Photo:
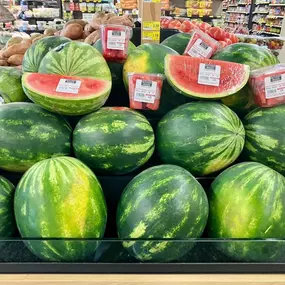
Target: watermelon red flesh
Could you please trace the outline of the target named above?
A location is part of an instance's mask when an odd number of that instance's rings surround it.
[[[193,58],[186,56],[167,55],[165,58],[165,72],[168,82],[181,93],[188,96],[199,98],[210,98],[212,99],[225,97],[234,94],[245,86],[249,78],[249,66],[240,64],[226,62],[207,59]],[[201,63],[221,66],[220,81],[219,86],[213,86],[198,84],[199,67]]]
[[[81,115],[89,113],[100,108],[106,102],[111,90],[111,81],[107,80],[84,77],[59,75],[53,74],[25,73],[22,78],[22,83],[24,90],[27,95],[34,103],[38,104],[43,108],[47,110],[65,115]],[[81,84],[77,94],[58,92],[56,90],[60,79],[65,79],[80,80]]]

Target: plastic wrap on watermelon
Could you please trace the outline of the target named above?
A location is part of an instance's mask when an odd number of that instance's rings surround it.
[[[279,64],[272,66],[263,68],[252,71],[251,73],[249,82],[252,89],[254,95],[254,99],[256,104],[261,107],[270,107],[278,105],[285,104],[285,64]]]
[[[206,58],[208,59],[212,57],[221,47],[221,45],[215,40],[205,33],[202,33],[204,32],[196,30],[193,34],[184,52],[184,55],[187,55],[192,57],[201,58]]]
[[[135,73],[129,73],[129,90],[130,108],[135,109],[148,110],[152,110],[154,111],[159,109],[161,94],[163,83],[165,76],[162,74],[157,74]]]

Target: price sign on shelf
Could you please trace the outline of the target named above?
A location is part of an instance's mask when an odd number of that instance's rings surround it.
[[[199,69],[198,80],[198,84],[204,85],[215,86],[219,86],[220,84],[220,80],[221,66],[212,64],[208,64],[200,63]]]
[[[160,29],[160,22],[158,21],[144,21],[143,24],[143,30],[148,30],[159,31]]]
[[[159,42],[160,38],[160,31],[143,31],[143,39],[146,40],[155,41]]]

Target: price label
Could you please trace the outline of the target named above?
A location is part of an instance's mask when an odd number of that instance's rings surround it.
[[[123,31],[109,30],[107,36],[107,47],[108,49],[119,50],[123,50],[125,49],[126,33],[127,32]]]
[[[285,74],[278,74],[280,75],[276,75],[268,77],[267,76],[264,80],[265,84],[265,95],[266,99],[276,98],[278,97],[285,96]]]
[[[200,39],[197,39],[193,45],[188,51],[188,54],[193,57],[206,58],[210,58],[213,50],[209,45]]]
[[[159,42],[160,38],[160,31],[143,31],[143,39],[146,40],[154,41]]]
[[[155,102],[157,86],[157,82],[149,80],[145,80],[137,79],[136,82],[134,97],[134,101],[146,103],[153,103]]]
[[[56,92],[69,93],[74,94],[78,94],[81,85],[81,81],[80,80],[64,79],[60,79],[56,89]]]
[[[205,85],[215,86],[219,86],[220,82],[220,80],[221,66],[212,64],[205,64],[201,63],[199,67],[198,84]]]
[[[144,0],[145,3],[161,3],[161,0]]]
[[[143,24],[143,30],[148,30],[159,31],[160,29],[160,22],[158,21],[144,21]]]

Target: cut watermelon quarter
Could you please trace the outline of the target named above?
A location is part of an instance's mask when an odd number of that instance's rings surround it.
[[[50,74],[30,73],[25,73],[22,78],[22,85],[25,92],[30,99],[35,103],[39,105],[43,108],[49,111],[65,115],[83,115],[98,109],[103,106],[109,95],[111,88],[111,81],[107,80],[84,77],[70,76]]]
[[[170,55],[166,55],[165,60],[165,74],[168,81],[177,91],[186,96],[197,98],[202,98],[213,99],[225,97],[234,94],[245,86],[248,81],[250,72],[250,68],[246,65],[229,62],[215,60],[187,57],[189,56]]]

